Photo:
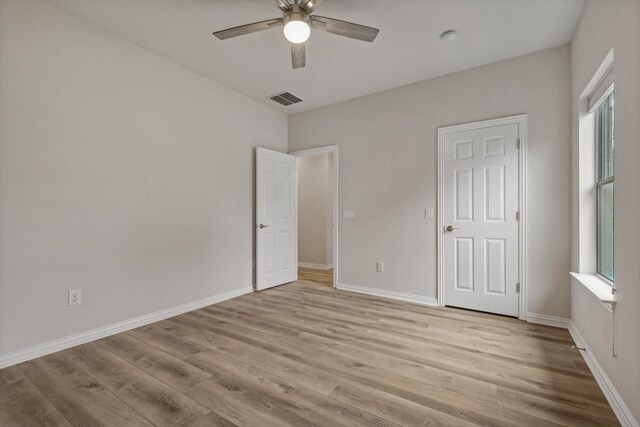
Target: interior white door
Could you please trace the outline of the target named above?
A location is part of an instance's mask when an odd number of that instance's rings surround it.
[[[445,134],[444,142],[443,219],[443,280],[444,302],[448,305],[513,316],[518,316],[519,239],[518,218],[519,195],[518,124],[511,124]]]
[[[256,162],[256,254],[257,261],[256,278],[256,290],[261,290],[297,280],[297,239],[296,201],[297,197],[295,165],[295,157],[287,154],[261,148],[258,148]]]

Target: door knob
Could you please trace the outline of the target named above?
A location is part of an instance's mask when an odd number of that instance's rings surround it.
[[[261,229],[269,227],[268,225],[260,224],[259,223],[259,228]]]
[[[459,228],[454,228],[454,227],[450,225],[446,227],[446,231],[449,232],[453,231],[454,230]]]

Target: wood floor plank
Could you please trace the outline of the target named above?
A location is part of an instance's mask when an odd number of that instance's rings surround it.
[[[354,383],[350,383],[350,386],[340,386],[334,390],[330,396],[338,400],[340,400],[361,408],[375,415],[386,418],[400,425],[413,426],[420,425],[449,427],[462,426],[473,426],[478,424],[465,421],[410,401],[404,399],[397,396],[370,388],[354,386]]]
[[[212,411],[208,414],[204,416],[199,418],[191,427],[237,427],[239,426],[226,418]]]
[[[418,335],[419,338],[431,339],[429,337],[430,334],[424,329],[426,328],[433,329],[433,325],[427,324],[422,324],[418,326],[425,326],[422,329],[422,336]],[[579,354],[574,350],[576,349],[570,350],[567,345],[565,352],[565,354],[569,355],[572,360],[577,360],[576,356]],[[405,335],[406,333],[407,326],[412,324],[407,324],[403,325],[397,325],[399,329],[404,329],[396,332],[396,334]],[[315,309],[308,310],[304,303],[300,303],[302,304],[298,304],[304,311],[305,314],[312,315],[313,311],[319,311]],[[373,321],[366,326],[376,325],[375,328],[380,329],[385,319],[380,320],[382,321],[377,322]],[[325,317],[324,317],[327,321],[331,321],[331,317],[327,317],[325,316],[330,316],[331,312],[329,311],[323,313]],[[549,349],[557,352],[561,351],[557,348],[549,348]],[[349,323],[359,323],[361,318],[357,318],[359,319]],[[247,303],[248,302],[240,302],[240,301],[235,304],[245,304],[245,308]],[[297,313],[304,312],[299,309]],[[415,333],[417,336],[418,332],[416,329]],[[440,338],[443,338],[442,334],[440,334]],[[450,326],[449,333],[452,331]],[[286,305],[288,303],[284,302],[282,303]],[[519,342],[522,342],[522,339],[519,339]],[[340,317],[339,313],[336,317]],[[458,331],[457,327],[455,330]],[[442,329],[439,330],[442,332]],[[455,335],[453,338],[455,339]]]
[[[617,421],[614,415],[607,411],[606,413],[580,408],[562,403],[512,390],[501,388],[498,389],[498,404],[503,407],[511,408],[545,420],[551,421],[565,425],[582,426],[590,426],[615,425]]]
[[[201,339],[204,345],[228,356],[271,372],[293,383],[299,384],[309,389],[327,396],[338,385],[338,381],[334,375],[318,368],[300,362],[245,343],[204,329],[196,325],[183,324],[181,320],[176,319],[186,328],[194,328],[195,339]]]
[[[314,356],[318,354],[322,354],[322,350],[311,345],[307,345],[305,350],[289,350],[286,354],[283,350],[279,355],[291,355],[308,366],[312,364],[336,375],[336,381],[343,383],[347,378],[351,387],[355,383],[388,393],[412,402],[419,403],[427,408],[454,415],[459,418],[475,422],[480,425],[493,426],[517,426],[533,422],[534,418],[522,413],[499,407],[486,396],[476,396],[483,401],[472,399],[464,399],[458,394],[420,382],[410,378],[393,374],[352,358],[333,354],[328,362]],[[200,318],[201,326],[212,328],[220,333],[241,331],[242,336],[252,340],[263,348],[275,352],[282,348],[291,348],[285,340],[272,337],[262,339],[262,334],[239,329],[229,326],[219,330],[220,325],[208,323],[206,319]],[[465,402],[464,406],[451,403],[462,400]]]
[[[278,397],[282,401],[289,402],[293,405],[294,411],[304,419],[312,420],[314,424],[325,426],[339,426],[343,425],[356,426],[367,426],[371,425],[386,426],[393,425],[382,418],[373,416],[366,412],[336,400],[327,397],[297,384],[285,380],[249,363],[243,363],[214,350],[208,350],[197,354],[190,361],[217,376],[224,376],[227,381],[236,383],[238,387],[252,389],[265,395]]]
[[[89,373],[106,388],[154,424],[158,425],[189,426],[201,417],[208,414],[210,410],[152,376],[139,369],[112,353],[103,345],[99,342],[92,342],[63,351],[71,361],[84,371]]]
[[[311,426],[320,425],[316,423],[316,418],[312,421],[310,413],[299,406],[287,400],[281,399],[277,394],[264,392],[264,386],[246,381],[248,366],[242,367],[242,363],[230,358],[225,360],[226,356],[208,350],[197,354],[190,361],[210,370],[213,374],[211,378],[195,386],[185,394],[209,407],[214,407],[224,416],[239,424],[254,424],[257,418],[261,419],[261,424],[268,425]]]
[[[446,321],[449,328],[453,324],[477,330],[494,331],[499,334],[511,335],[515,332],[522,332],[539,334],[571,344],[571,338],[566,330],[540,325],[528,324],[509,317],[490,315],[473,311],[450,308],[426,308],[411,303],[387,300],[379,297],[365,295],[359,298],[360,294],[350,294],[351,298],[344,296],[345,292],[337,292],[332,289],[321,289],[307,284],[303,285],[294,284],[276,288],[269,295],[295,294],[305,301],[316,302],[320,300],[329,301],[322,304],[325,306],[367,316],[379,316],[386,318],[398,320],[413,321],[425,320],[431,322],[439,320]]]
[[[374,352],[354,346],[347,348],[338,345],[332,340],[320,336],[304,333],[298,336],[298,341],[303,342],[307,348],[312,349],[320,354],[332,353],[337,355],[348,354],[357,360],[361,360],[373,363],[377,369],[382,369],[400,375],[415,379],[445,389],[458,392],[471,397],[492,402],[496,402],[497,390],[496,385],[476,380],[450,372],[411,362],[395,357]],[[256,359],[268,360],[262,349],[255,349],[261,352],[255,354]],[[283,361],[281,360],[273,363],[282,365]],[[300,363],[301,367],[308,366]]]
[[[145,426],[151,425],[146,419],[106,389],[106,387],[79,369],[63,353],[55,353],[19,365],[21,370],[42,393],[73,426]]]
[[[237,425],[246,426],[265,426],[294,425],[268,410],[263,409],[269,405],[261,400],[261,396],[246,390],[235,387],[231,384],[228,384],[214,376],[196,385],[188,392],[188,396],[205,406],[212,407],[225,418]]]
[[[327,313],[313,309],[295,314],[304,320],[315,319],[325,319],[324,323],[336,327],[348,327],[358,333],[374,332],[380,337],[395,337],[401,339],[406,343],[412,342],[422,345],[430,344],[455,353],[504,359],[507,363],[525,364],[529,366],[541,366],[546,370],[555,368],[559,371],[589,378],[590,374],[585,363],[576,357],[581,357],[578,352],[567,347],[564,351],[555,350],[551,352],[533,347],[523,348],[516,344],[505,342],[484,342],[471,337],[460,336],[450,331],[445,333],[435,328],[429,328],[429,334],[424,334],[410,328],[389,327],[379,321],[374,327],[358,321],[334,320],[326,319]]]
[[[608,405],[597,385],[594,381],[565,375],[555,372],[532,368],[525,365],[507,368],[499,361],[489,360],[471,360],[467,357],[444,357],[442,353],[434,352],[427,349],[422,349],[397,343],[390,343],[380,339],[363,337],[359,334],[352,334],[342,331],[338,334],[331,330],[318,325],[323,322],[313,322],[313,327],[307,328],[308,322],[294,322],[290,319],[284,319],[276,317],[267,317],[264,322],[253,323],[268,325],[272,323],[287,324],[305,331],[310,334],[321,336],[328,339],[335,339],[339,342],[353,344],[369,350],[391,355],[453,372],[462,371],[466,376],[506,387],[511,387],[545,397],[553,396],[564,399],[564,403],[575,403],[580,405],[587,402],[604,410],[610,412]],[[277,334],[277,330],[268,331],[263,329],[265,333]],[[347,340],[343,339],[345,335],[349,336]],[[211,315],[211,310],[204,313]]]
[[[264,297],[267,301],[284,302],[288,300],[298,304],[327,309],[333,314],[343,314],[351,317],[370,321],[374,319],[390,323],[401,324],[405,327],[409,325],[419,326],[424,331],[425,326],[431,329],[439,327],[447,331],[452,331],[452,320],[446,317],[433,315],[432,311],[439,312],[443,309],[423,309],[419,314],[411,312],[398,316],[397,310],[378,306],[373,310],[369,304],[354,303],[351,299],[347,304],[344,299],[336,299],[326,292],[309,296],[311,292],[307,289],[293,290],[286,287],[280,287]],[[491,333],[495,326],[488,327],[467,321],[458,323],[457,332],[468,332],[471,337],[480,332],[486,335]],[[557,328],[545,327],[544,334],[562,337],[562,342],[565,347],[572,344],[569,334]],[[507,335],[513,339],[518,338],[513,332],[511,326],[514,326],[510,323],[494,331],[501,339]],[[524,329],[528,331],[537,330],[538,326]],[[523,337],[518,341],[533,342]],[[541,340],[536,340],[536,344],[547,344]],[[405,308],[411,304],[403,303]],[[523,329],[519,328],[515,331],[519,332]]]
[[[126,333],[147,343],[173,356],[181,359],[189,357],[205,349],[197,344],[181,337],[169,328],[165,327],[163,323],[159,323],[146,326],[128,331]]]
[[[357,317],[352,314],[325,309],[317,305],[310,306],[306,303],[300,303],[290,299],[280,297],[283,304],[289,304],[299,307],[298,313],[303,313],[311,316],[316,315],[322,317],[325,323],[341,326],[345,325],[389,332],[423,340],[428,336],[429,341],[434,341],[458,347],[464,350],[477,351],[513,358],[519,361],[542,364],[546,367],[553,367],[584,375],[590,375],[586,364],[579,353],[568,345],[563,346],[545,347],[538,343],[534,344],[520,339],[506,338],[499,340],[489,340],[478,337],[477,333],[469,334],[451,333],[451,329],[446,329],[441,326],[430,324],[426,325],[411,323],[400,323],[382,319],[366,317]],[[424,333],[427,326],[429,333]]]
[[[179,359],[169,355],[127,334],[119,334],[99,341],[99,345],[139,368],[154,377],[182,392],[190,388],[201,381],[212,376],[206,372]]]
[[[0,426],[7,426],[72,426],[67,420],[45,397],[28,378],[23,375],[18,366],[13,366],[0,371]]]
[[[620,425],[566,330],[523,322],[516,319],[459,309],[425,307],[406,302],[336,290],[331,286],[332,272],[300,269],[300,281],[247,295],[11,367],[0,371],[0,426],[55,425],[184,425],[203,426],[362,425],[525,426],[615,426]]]
[[[354,340],[358,340],[364,337],[373,342],[380,342],[395,346],[410,346],[414,348],[420,347],[427,351],[436,351],[440,352],[451,351],[465,351],[463,358],[482,359],[486,360],[491,354],[487,355],[482,352],[473,349],[447,343],[443,341],[433,340],[427,337],[413,336],[402,333],[393,334],[386,330],[371,326],[367,331],[365,325],[354,324],[350,325],[342,322],[335,322],[327,319],[322,316],[306,312],[302,314],[292,313],[287,319],[271,316],[255,311],[255,315],[267,318],[271,321],[289,325],[300,328],[306,332],[335,335],[335,329],[340,329],[340,333]],[[578,377],[591,378],[586,368],[568,372],[559,371],[568,375],[574,374]],[[511,364],[526,365],[528,370],[532,367],[532,363],[526,363],[515,357],[504,360]],[[219,308],[213,307],[203,312],[210,314]],[[236,304],[245,304],[245,308],[249,307],[245,303],[239,302]],[[307,324],[313,326],[307,329]],[[545,372],[550,367],[545,367]],[[294,326],[295,325],[306,325],[304,326]],[[495,358],[491,358],[492,363]],[[274,328],[273,333],[277,332]]]
[[[298,281],[307,281],[326,286],[331,287],[333,286],[333,268],[329,269],[323,270],[304,267],[298,267]]]

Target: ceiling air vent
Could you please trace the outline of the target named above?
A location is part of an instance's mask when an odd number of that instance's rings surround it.
[[[270,99],[284,106],[288,106],[292,104],[295,104],[303,101],[301,99],[294,95],[289,92],[283,92],[269,97],[269,99]]]

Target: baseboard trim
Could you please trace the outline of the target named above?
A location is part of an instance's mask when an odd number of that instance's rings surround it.
[[[387,298],[404,301],[427,306],[439,306],[436,298],[398,292],[360,286],[338,283],[336,287],[337,289],[342,290],[359,293],[375,296]]]
[[[318,264],[314,263],[298,262],[298,266],[301,267],[313,269],[323,270],[327,270],[333,268],[333,264]]]
[[[527,322],[556,327],[565,329],[569,329],[570,319],[566,318],[553,316],[527,312],[526,317]]]
[[[569,332],[577,346],[585,349],[580,351],[584,359],[601,389],[616,416],[623,427],[640,427],[640,425],[633,415],[628,407],[625,403],[615,387],[595,357],[584,339],[574,323],[570,321]]]
[[[253,292],[251,287],[243,287],[217,295],[205,298],[159,311],[84,332],[79,333],[33,346],[0,355],[0,369],[72,347],[132,329],[220,302]]]

